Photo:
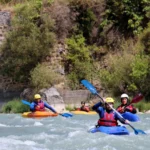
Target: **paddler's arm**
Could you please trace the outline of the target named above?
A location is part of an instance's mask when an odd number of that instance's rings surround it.
[[[100,102],[97,103],[91,108],[96,111],[98,108],[98,107],[102,106],[102,103]]]
[[[30,111],[33,111],[31,112],[35,111],[35,107],[36,105],[33,101],[30,105]]]
[[[52,112],[57,113],[55,109],[50,106],[50,105],[45,102],[44,101],[44,106],[52,111]]]

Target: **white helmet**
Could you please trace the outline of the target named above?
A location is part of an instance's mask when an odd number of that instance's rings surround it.
[[[129,98],[129,96],[128,95],[124,93],[124,94],[121,95],[121,99],[124,98],[130,99]]]

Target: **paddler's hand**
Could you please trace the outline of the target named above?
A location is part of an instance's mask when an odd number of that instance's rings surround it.
[[[124,108],[120,108],[116,110],[119,112],[120,113],[124,113]]]
[[[127,120],[125,120],[125,124],[129,124],[131,123]]]

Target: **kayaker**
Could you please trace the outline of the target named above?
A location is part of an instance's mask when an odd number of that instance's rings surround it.
[[[35,94],[34,96],[34,100],[30,105],[30,109],[32,112],[37,111],[45,111],[45,107],[51,110],[52,112],[57,113],[54,108],[53,108],[48,104],[43,101],[42,102],[41,95],[39,94]]]
[[[129,96],[128,95],[124,93],[124,94],[121,95],[121,105],[117,107],[117,111],[120,113],[122,113],[129,112],[134,114],[137,113],[136,109],[133,105],[129,103]]]
[[[80,110],[83,111],[89,112],[90,110],[91,109],[87,106],[86,106],[84,101],[82,101],[81,104]]]
[[[114,99],[110,97],[107,97],[105,100],[105,102],[107,103],[103,104],[100,102],[99,102],[92,107],[92,109],[96,111],[99,115],[100,119],[99,119],[97,124],[96,127],[101,126],[117,126],[118,124],[117,120],[118,122],[118,119],[121,123],[126,124],[130,123],[129,122],[128,120],[125,120],[119,117],[119,116],[111,107],[115,106],[114,105]]]

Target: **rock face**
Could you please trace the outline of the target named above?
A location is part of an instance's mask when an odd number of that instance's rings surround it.
[[[52,87],[48,89],[46,89],[46,90],[41,92],[41,94],[43,98],[44,99],[53,107],[59,112],[61,112],[65,110],[65,104],[62,97],[60,95],[56,88]]]
[[[0,44],[2,44],[2,42],[5,38],[5,34],[8,30],[10,26],[11,15],[10,12],[2,11],[0,11]]]

